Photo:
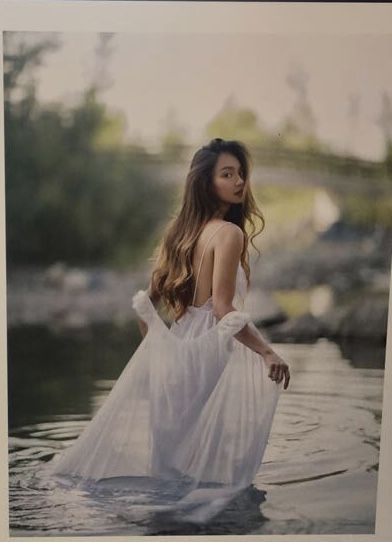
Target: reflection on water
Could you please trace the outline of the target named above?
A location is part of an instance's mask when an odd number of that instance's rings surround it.
[[[282,392],[263,464],[252,485],[242,493],[218,516],[205,526],[177,522],[167,514],[147,505],[175,502],[182,489],[165,481],[154,487],[141,478],[138,488],[129,489],[126,478],[113,484],[107,480],[93,486],[81,481],[72,485],[63,478],[51,478],[45,472],[45,463],[77,437],[104,400],[140,340],[136,324],[130,324],[126,329],[104,326],[53,337],[46,329],[29,327],[12,330],[8,336],[10,418],[10,535],[17,536],[164,534],[374,533],[383,378],[383,354],[368,348],[365,354],[346,345],[342,348],[323,339],[312,345],[275,345],[275,349],[290,363],[292,376],[289,389]]]

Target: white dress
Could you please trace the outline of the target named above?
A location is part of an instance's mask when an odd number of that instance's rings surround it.
[[[138,290],[132,298],[133,307],[140,318],[148,324],[148,331],[133,354],[101,407],[75,442],[52,461],[51,471],[55,474],[72,474],[95,480],[112,477],[144,477],[184,481],[188,483],[186,495],[166,508],[180,514],[177,519],[205,522],[221,510],[237,493],[251,484],[261,465],[282,384],[271,380],[262,357],[233,337],[248,323],[255,333],[259,333],[248,313],[242,311],[247,285],[244,270],[240,264],[237,272],[235,296],[233,302],[237,310],[228,313],[218,321],[213,314],[211,297],[201,306],[190,305],[185,314],[168,328],[157,312],[146,290]]]

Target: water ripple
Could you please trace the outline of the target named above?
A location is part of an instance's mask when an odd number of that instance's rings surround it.
[[[281,397],[263,463],[252,485],[221,514],[204,527],[184,524],[180,526],[167,516],[160,514],[157,507],[153,513],[150,505],[174,501],[182,489],[167,482],[152,486],[140,480],[139,487],[131,486],[125,480],[91,485],[48,475],[44,465],[81,433],[91,416],[80,412],[52,415],[34,423],[22,424],[12,429],[9,440],[10,495],[10,527],[12,536],[34,535],[61,536],[75,535],[200,534],[225,534],[340,533],[374,533],[374,525],[382,401],[383,370],[355,369],[341,356],[336,346],[320,345],[278,345],[280,354],[291,361],[291,386]],[[108,378],[101,378],[95,382],[90,403],[94,410],[103,400],[115,380]]]

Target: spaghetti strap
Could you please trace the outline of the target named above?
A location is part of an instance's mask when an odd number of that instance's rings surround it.
[[[209,242],[212,238],[218,231],[220,229],[231,222],[225,222],[216,228],[207,240],[202,252],[197,274],[196,279],[193,297],[192,304],[193,306],[194,304],[196,293],[198,280],[204,255],[207,246]]]

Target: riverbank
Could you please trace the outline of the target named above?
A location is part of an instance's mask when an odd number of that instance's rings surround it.
[[[386,337],[389,295],[391,234],[375,232],[371,235],[345,230],[336,225],[304,249],[276,250],[263,253],[260,259],[251,263],[251,286],[243,309],[250,313],[255,324],[267,333],[270,339],[279,342],[309,342],[321,337],[346,340],[350,338],[365,339],[385,344]],[[7,318],[9,327],[24,325],[43,325],[57,329],[79,328],[99,323],[113,323],[124,324],[135,318],[131,300],[136,291],[147,287],[148,271],[144,269],[121,271],[99,267],[83,268],[67,266],[63,261],[49,266],[14,266],[7,271]]]

